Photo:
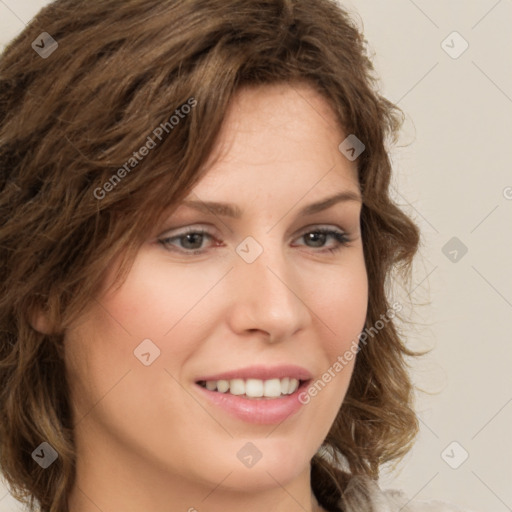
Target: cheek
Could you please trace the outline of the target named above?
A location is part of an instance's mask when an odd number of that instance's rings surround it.
[[[332,274],[329,279],[325,279],[325,284],[314,294],[315,306],[318,315],[328,328],[331,336],[327,336],[325,348],[332,362],[350,346],[354,340],[358,340],[359,335],[363,329],[367,313],[368,301],[368,281],[365,266],[359,262],[355,265],[351,265],[350,270],[344,269]]]
[[[311,404],[319,430],[319,437],[324,438],[328,433],[342,405],[351,380],[358,349],[359,336],[363,329],[367,312],[368,290],[368,284],[366,272],[363,267],[349,274],[345,273],[330,281],[328,286],[322,287],[322,293],[315,294],[318,299],[315,303],[322,321],[327,327],[325,331],[327,334],[322,339],[322,350],[325,357],[322,374],[318,375],[301,397],[301,401],[306,404]]]
[[[202,276],[192,273],[190,268],[183,268],[175,266],[164,261],[155,261],[142,252],[134,263],[126,280],[120,288],[107,293],[100,299],[101,303],[111,315],[104,323],[105,329],[112,329],[118,333],[120,325],[132,335],[133,340],[155,337],[162,339],[179,323],[190,320],[185,316],[200,300],[210,285]]]
[[[168,367],[177,377],[182,365],[197,348],[193,340],[201,338],[190,334],[201,331],[196,327],[203,319],[196,316],[194,309],[211,286],[210,282],[203,276],[186,269],[170,269],[170,265],[152,261],[142,255],[134,263],[124,283],[116,289],[106,290],[96,301],[92,301],[90,309],[67,337],[67,355],[71,376],[87,385],[89,390],[96,388],[99,395],[114,384],[126,371],[131,370],[130,380],[141,378],[147,380]],[[145,366],[138,357],[150,350],[150,358],[158,355],[149,366]],[[151,340],[152,344],[142,340]]]
[[[66,363],[70,384],[76,391],[77,396],[84,397],[93,404],[117,383],[128,372],[132,372],[127,379],[131,381],[138,378],[138,374],[148,369],[135,356],[134,351],[144,339],[150,338],[159,346],[162,334],[172,326],[172,319],[167,314],[175,307],[171,300],[174,296],[169,290],[165,296],[165,284],[150,273],[143,271],[136,261],[126,280],[120,288],[107,291],[91,303],[90,307],[84,315],[66,334]],[[151,377],[151,372],[146,371],[145,378]]]
[[[319,319],[324,335],[319,338],[323,355],[322,374],[317,376],[300,398],[303,404],[312,404],[312,410],[322,429],[321,435],[326,435],[337,415],[346,394],[354,368],[360,334],[363,330],[367,312],[368,294],[368,279],[361,251],[360,256],[355,258],[345,265],[335,268],[323,275],[321,280],[322,286],[316,286],[314,293],[309,294],[312,308]]]
[[[144,335],[147,330],[153,331],[157,329],[160,336],[166,336],[169,331],[179,324],[202,324],[194,313],[207,302],[209,293],[215,288],[222,276],[230,270],[229,264],[193,264],[192,260],[166,258],[166,252],[152,246],[145,246],[140,251],[123,286],[114,294],[107,293],[103,300],[109,310],[115,312],[117,319],[123,319],[127,326],[132,326],[132,330]]]
[[[134,336],[145,338],[151,334],[161,336],[172,327],[176,310],[179,309],[179,297],[174,286],[169,285],[168,281],[160,278],[156,272],[143,272],[138,268],[134,268],[128,279],[118,291],[103,298],[101,302],[112,315],[111,321],[116,320],[129,332]]]

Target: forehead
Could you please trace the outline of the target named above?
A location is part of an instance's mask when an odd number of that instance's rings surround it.
[[[194,190],[196,194],[229,188],[239,193],[248,188],[255,192],[264,189],[298,191],[307,185],[311,187],[318,182],[318,187],[333,191],[331,187],[358,190],[357,164],[345,158],[339,149],[339,145],[346,137],[334,112],[325,98],[307,84],[275,84],[242,88],[235,94],[227,112],[216,147],[204,167],[205,174]]]

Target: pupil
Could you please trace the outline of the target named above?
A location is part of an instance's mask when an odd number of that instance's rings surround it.
[[[187,243],[190,241],[190,238],[194,239],[192,238],[199,236],[199,237],[203,235],[197,234],[188,234],[186,235]],[[192,240],[192,245],[194,245],[194,243]],[[191,247],[194,248],[198,248],[196,247]],[[201,245],[200,243],[199,246]]]
[[[325,237],[325,234],[323,233],[309,233],[310,241],[315,242],[314,238],[320,237],[316,240],[316,242],[321,242],[323,241],[323,237]],[[321,246],[322,244],[323,243],[318,244]]]

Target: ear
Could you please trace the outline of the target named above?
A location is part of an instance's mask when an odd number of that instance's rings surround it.
[[[51,321],[48,314],[43,311],[40,307],[35,307],[30,315],[30,323],[33,329],[43,334],[49,335],[55,332]]]

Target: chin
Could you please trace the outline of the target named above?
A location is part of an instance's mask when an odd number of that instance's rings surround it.
[[[247,492],[264,490],[274,488],[277,484],[285,486],[298,477],[302,473],[309,470],[310,462],[316,451],[313,447],[307,451],[303,441],[279,438],[264,437],[251,440],[243,439],[235,439],[236,451],[234,464],[232,457],[226,458],[225,454],[231,449],[226,450],[223,457],[224,463],[215,474],[232,472],[224,482],[223,487]]]

